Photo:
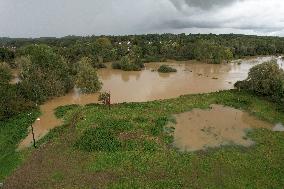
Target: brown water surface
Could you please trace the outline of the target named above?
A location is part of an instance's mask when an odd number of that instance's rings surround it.
[[[273,57],[260,57],[258,58],[241,60],[228,64],[213,64],[197,63],[193,61],[167,62],[166,64],[178,69],[176,73],[159,73],[155,71],[160,65],[166,63],[148,63],[144,70],[137,72],[133,71],[127,72],[119,70],[115,70],[108,68],[99,70],[98,73],[100,78],[103,83],[103,87],[102,91],[109,91],[111,94],[111,99],[112,103],[129,102],[141,102],[160,99],[174,98],[186,94],[191,94],[213,92],[221,90],[232,89],[235,82],[246,78],[250,68],[255,65],[271,59]],[[57,119],[54,114],[54,109],[60,106],[71,104],[81,104],[81,105],[98,102],[97,101],[98,94],[93,94],[87,95],[81,94],[78,90],[74,90],[65,96],[56,98],[47,102],[40,107],[42,115],[34,124],[34,128],[36,139],[38,139],[45,135],[51,129],[61,124],[61,121]],[[20,143],[20,148],[26,147],[30,145],[32,140],[31,132],[28,137]],[[278,58],[278,63],[283,66],[283,61]],[[241,62],[241,64],[235,63],[237,62]]]
[[[233,108],[216,105],[212,105],[212,109],[203,110],[199,109],[195,109],[192,111],[176,115],[176,119],[177,123],[173,126],[175,127],[174,136],[174,145],[183,151],[192,151],[203,150],[209,148],[215,148],[224,145],[234,144],[243,146],[248,147],[254,144],[252,140],[246,137],[246,132],[251,129],[258,128],[267,128],[271,129],[273,126],[266,122],[259,120],[245,112]]]

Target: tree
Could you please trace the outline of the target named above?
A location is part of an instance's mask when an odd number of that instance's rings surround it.
[[[2,120],[18,114],[23,111],[25,111],[29,109],[34,107],[33,103],[25,99],[19,94],[17,85],[13,85],[9,83],[12,77],[10,68],[9,67],[6,63],[0,63],[0,120]]]
[[[101,63],[105,62],[110,61],[114,58],[114,52],[113,47],[111,42],[108,38],[104,37],[97,38],[93,45],[93,54],[96,59],[97,62],[100,63]]]
[[[279,66],[275,60],[267,62],[255,66],[250,69],[247,80],[242,81],[238,81],[235,85],[237,88],[246,90],[251,91],[259,95],[271,97],[274,100],[280,100],[284,98],[284,72]]]
[[[231,61],[233,58],[233,54],[231,50],[227,48],[224,50],[225,57],[225,61],[226,59],[227,63]]]
[[[127,56],[125,56],[121,58],[119,62],[115,62],[112,64],[112,68],[115,69],[120,69],[126,71],[140,71],[143,67],[144,69],[144,65],[139,57],[138,57],[131,59],[129,55]]]
[[[1,87],[0,94],[0,120],[2,120],[17,115],[22,112],[25,111],[29,110],[35,107],[33,103],[25,98],[19,94],[17,85],[13,85],[8,83],[2,84],[4,83],[0,83],[0,89]]]
[[[22,81],[20,84],[20,86],[25,97],[34,101],[38,103],[41,103],[51,97],[64,95],[68,91],[73,87],[72,83],[72,79],[69,73],[69,68],[65,60],[57,54],[49,47],[45,45],[32,45],[27,47],[23,50],[23,54],[27,57],[22,57],[20,64],[20,77]]]
[[[91,60],[89,58],[85,57],[78,62],[78,73],[76,76],[75,82],[76,86],[82,90],[82,92],[87,93],[92,93],[97,92],[101,89],[102,83],[100,82],[96,72],[96,69],[93,68],[91,64]]]

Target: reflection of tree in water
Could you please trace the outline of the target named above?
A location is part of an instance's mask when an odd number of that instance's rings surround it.
[[[198,64],[194,64],[196,65],[191,64],[188,68],[190,70],[194,72],[195,73],[197,73],[205,75],[210,75],[215,74],[226,73],[230,72],[232,68],[231,64],[225,64],[227,65],[221,64],[205,64],[202,63]]]
[[[113,74],[114,76],[115,70],[107,68],[108,69],[102,69],[98,70],[98,74],[102,80],[109,80],[110,79]]]
[[[169,78],[171,74],[176,74],[174,73],[159,73],[158,71],[159,77],[164,78]]]
[[[140,76],[143,71],[121,71],[120,76],[121,74],[121,79],[125,82],[129,81],[130,79],[130,77],[135,77],[136,80],[139,80]]]
[[[100,76],[101,80],[109,80],[113,77],[115,76],[120,77],[121,77],[121,79],[125,82],[129,81],[130,77],[135,77],[135,78],[137,81],[140,77],[142,71],[127,71],[117,70],[106,68],[108,69],[102,69],[98,71],[98,75]]]

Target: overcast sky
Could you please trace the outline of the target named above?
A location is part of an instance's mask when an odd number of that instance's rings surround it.
[[[284,36],[284,0],[0,0],[0,37],[43,37],[52,36],[59,37],[69,35],[99,35],[103,34],[108,35],[140,34],[145,33],[236,33],[264,35],[273,35]]]

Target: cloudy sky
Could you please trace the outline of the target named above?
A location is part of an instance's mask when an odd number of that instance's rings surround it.
[[[107,34],[116,35],[150,33],[238,33],[262,35],[271,35],[284,36],[284,0],[0,0],[0,37],[35,37],[52,36],[59,37],[69,35],[96,35]]]

